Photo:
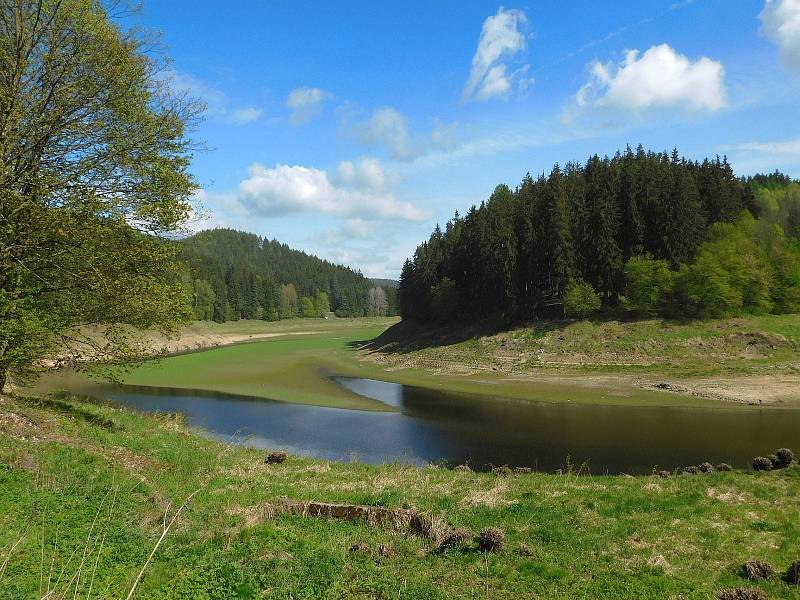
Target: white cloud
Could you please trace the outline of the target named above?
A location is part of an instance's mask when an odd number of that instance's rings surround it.
[[[751,142],[728,146],[724,147],[727,150],[741,151],[777,155],[791,155],[796,157],[800,157],[800,137],[799,139],[776,142]]]
[[[206,114],[211,118],[218,119],[232,124],[241,125],[256,121],[262,116],[262,109],[254,106],[231,109],[229,97],[221,90],[189,74],[179,72],[172,70],[168,70],[161,74],[161,81],[168,85],[174,93],[183,94],[201,101],[206,105]]]
[[[374,158],[367,157],[362,159],[357,163],[350,161],[342,161],[338,166],[335,175],[334,180],[336,184],[342,187],[360,189],[367,189],[377,191],[386,190],[388,182],[388,177],[380,161]]]
[[[476,52],[473,57],[470,73],[462,94],[462,101],[466,102],[472,99],[484,101],[494,98],[506,98],[510,93],[519,71],[509,74],[506,65],[503,61],[526,49],[526,39],[523,31],[527,25],[525,14],[519,10],[505,10],[501,6],[496,15],[490,16],[484,21]],[[531,80],[527,78],[525,85],[530,86]]]
[[[290,112],[289,123],[294,126],[299,126],[307,123],[321,114],[323,102],[330,97],[330,94],[318,88],[308,87],[302,87],[292,90],[289,94],[285,103]]]
[[[263,112],[262,109],[255,107],[244,107],[233,111],[230,115],[229,120],[233,123],[238,125],[250,123],[258,120],[261,116]]]
[[[343,121],[343,130],[345,134],[364,144],[382,146],[392,158],[405,162],[412,161],[433,150],[452,147],[455,143],[457,123],[444,124],[436,118],[429,134],[415,133],[411,131],[406,118],[398,109],[389,106],[376,109],[367,120],[353,124],[353,120],[358,111],[351,106],[341,107],[339,114]]]
[[[411,221],[420,221],[429,218],[428,213],[407,202],[398,201],[392,193],[380,187],[358,186],[363,181],[375,183],[374,163],[350,163],[337,169],[337,178],[343,173],[351,185],[342,185],[331,179],[325,171],[300,165],[293,166],[278,164],[272,169],[256,163],[249,168],[249,177],[240,183],[236,196],[239,203],[251,213],[260,216],[278,216],[301,213],[322,213],[362,219],[399,219]]]
[[[713,112],[722,108],[726,105],[725,72],[722,64],[705,57],[692,61],[687,57],[678,53],[666,43],[649,48],[643,55],[637,50],[628,51],[623,61],[618,65],[596,62],[591,65],[589,82],[582,87],[573,99],[578,108],[593,107],[634,111],[657,108],[683,108],[690,111],[708,110]]]
[[[763,30],[767,37],[779,46],[783,60],[787,66],[796,69],[800,69],[800,0],[766,0],[764,8],[760,14]]]

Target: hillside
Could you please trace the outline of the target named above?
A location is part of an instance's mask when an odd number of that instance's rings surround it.
[[[332,310],[339,316],[377,316],[396,313],[395,303],[389,304],[382,288],[373,284],[359,272],[291,248],[285,244],[249,233],[228,229],[215,229],[201,232],[179,241],[180,258],[188,267],[193,296],[194,315],[199,320],[225,321],[243,319],[275,320],[300,316],[323,316]]]

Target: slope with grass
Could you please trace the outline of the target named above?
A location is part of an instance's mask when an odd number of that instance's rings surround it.
[[[760,474],[749,471],[663,478],[528,474],[507,476],[407,466],[331,463],[291,457],[282,464],[266,465],[263,452],[220,444],[192,433],[174,415],[148,416],[64,396],[44,399],[2,398],[0,406],[0,598],[63,597],[124,598],[172,516],[190,494],[199,490],[168,532],[142,576],[136,598],[449,598],[677,598],[707,600],[723,587],[760,587],[774,599],[797,599],[797,589],[775,577],[765,582],[745,582],[736,572],[747,559],[768,560],[781,572],[800,555],[800,467]],[[440,523],[467,529],[471,537],[485,527],[499,527],[507,540],[500,552],[481,554],[471,538],[464,547],[437,552],[435,535],[422,536],[362,522],[322,519],[274,510],[286,502],[305,500],[418,510]]]
[[[794,407],[800,406],[800,315],[762,315],[723,320],[678,322],[655,320],[630,321],[602,320],[536,322],[506,330],[471,327],[418,327],[406,322],[400,323],[362,347],[362,357],[387,369],[418,369],[438,374],[442,377],[487,378],[507,382],[537,382],[542,386],[566,383],[597,389],[634,387],[666,390],[696,397],[743,403],[769,404]]]

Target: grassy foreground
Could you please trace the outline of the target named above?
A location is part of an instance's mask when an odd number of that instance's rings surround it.
[[[136,598],[418,598],[563,598],[710,599],[721,588],[759,586],[772,598],[798,599],[800,591],[778,579],[751,585],[736,574],[741,562],[753,558],[768,560],[781,570],[800,557],[800,467],[764,474],[741,472],[662,478],[528,474],[507,476],[390,464],[379,466],[324,462],[291,457],[280,465],[265,465],[263,452],[219,444],[192,433],[174,416],[148,416],[64,396],[47,399],[3,398],[0,402],[0,599],[43,597],[51,589],[54,597],[124,598],[162,533],[164,524],[191,493],[199,489],[159,547],[139,584]],[[413,508],[474,533],[487,526],[501,527],[508,537],[500,553],[482,554],[473,548],[436,552],[430,539],[358,523],[274,513],[269,509],[281,498]],[[350,552],[355,543],[367,544],[370,552]],[[390,547],[387,557],[375,552],[380,543]],[[520,543],[529,546],[530,556],[517,553]]]

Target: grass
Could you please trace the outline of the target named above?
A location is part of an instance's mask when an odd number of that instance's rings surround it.
[[[330,374],[364,377],[453,392],[558,402],[674,406],[732,406],[707,398],[643,388],[638,380],[643,368],[620,368],[620,355],[647,356],[650,375],[662,376],[669,368],[663,354],[667,352],[681,365],[668,372],[694,373],[716,358],[700,345],[730,339],[731,331],[783,332],[788,343],[779,349],[785,361],[799,360],[794,343],[800,338],[798,317],[759,317],[738,326],[731,322],[685,325],[661,324],[657,322],[541,324],[450,344],[432,344],[412,349],[383,348],[372,352],[363,346],[396,323],[398,319],[300,319],[270,323],[249,320],[223,324],[196,323],[185,331],[182,339],[217,344],[230,340],[253,341],[165,358],[122,373],[120,378],[128,384],[217,391],[301,403],[368,410],[387,410],[385,405],[353,394],[330,381]],[[42,388],[73,387],[76,382],[62,376],[48,379]],[[585,357],[585,364],[577,366],[567,359],[577,353]],[[771,349],[767,359],[737,359],[760,362],[777,359]],[[612,352],[616,361],[607,360]]]
[[[197,490],[156,551],[137,588],[136,598],[362,598],[366,599],[511,598],[709,599],[721,588],[758,585],[773,599],[799,599],[800,592],[777,578],[755,585],[738,578],[737,569],[748,559],[768,560],[781,571],[800,556],[800,467],[769,473],[738,472],[662,478],[528,474],[504,476],[398,464],[370,465],[326,462],[292,457],[282,464],[267,465],[264,452],[219,444],[189,431],[177,416],[144,415],[63,395],[57,398],[0,399],[0,564],[8,560],[0,578],[0,599],[40,597],[53,588],[53,597],[88,597],[124,599],[175,511]],[[425,538],[362,524],[272,513],[267,509],[282,497],[417,509],[476,534],[485,527],[499,527],[507,534],[504,549],[495,555],[454,549],[438,553]],[[358,542],[374,549],[369,553],[351,553],[348,549]],[[380,557],[374,550],[380,544],[390,545],[394,552]],[[529,546],[530,557],[516,554],[520,543]]]

